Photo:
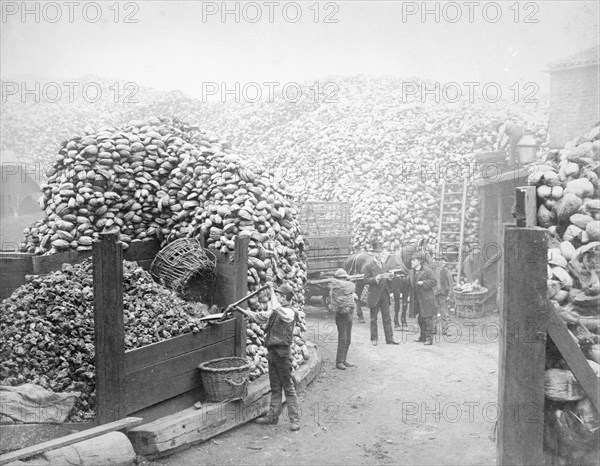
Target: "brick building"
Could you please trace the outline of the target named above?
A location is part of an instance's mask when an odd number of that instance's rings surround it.
[[[600,104],[599,100],[600,88],[599,74],[600,62],[600,45],[547,64],[550,77],[550,115],[549,122],[550,148],[562,148],[566,142],[588,131],[596,123],[600,120]]]

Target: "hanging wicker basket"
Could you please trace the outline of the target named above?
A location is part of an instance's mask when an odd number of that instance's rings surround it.
[[[158,253],[151,265],[151,274],[155,281],[175,291],[188,301],[195,301],[206,302],[210,301],[216,279],[216,256],[210,251],[202,247],[199,241],[194,238],[181,238],[169,244]]]
[[[202,382],[207,395],[208,401],[217,402],[240,399],[246,396],[247,392],[249,379],[250,365],[244,358],[236,357],[227,357],[208,361],[199,365],[198,368],[200,370]]]

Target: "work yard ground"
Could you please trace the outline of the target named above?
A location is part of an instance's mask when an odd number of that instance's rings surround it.
[[[497,390],[499,339],[498,313],[488,314],[482,319],[459,319],[454,316],[448,337],[438,336],[433,347],[414,342],[416,323],[409,320],[409,330],[393,332],[400,345],[385,345],[380,318],[379,323],[380,341],[377,347],[371,346],[368,323],[359,324],[355,318],[348,360],[357,365],[344,371],[335,369],[337,334],[333,316],[315,302],[305,308],[309,325],[306,337],[316,343],[323,361],[322,371],[317,378],[300,396],[302,418],[300,431],[291,433],[285,410],[277,426],[261,426],[251,422],[167,458],[144,464],[171,466],[206,464],[293,465],[403,464],[410,465],[482,465],[495,464],[494,423],[500,414],[497,408]]]

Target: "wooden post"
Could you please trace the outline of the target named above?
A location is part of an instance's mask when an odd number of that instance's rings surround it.
[[[507,226],[504,232],[504,255],[502,335],[499,359],[499,392],[498,396],[500,416],[498,426],[497,465],[539,465],[545,463],[543,452],[543,426],[545,359],[548,310],[546,297],[547,289],[546,276],[547,232],[542,229],[530,229]]]
[[[234,262],[236,266],[235,286],[234,287],[236,300],[246,296],[248,292],[247,276],[248,270],[248,253],[249,237],[238,237],[236,240],[234,255]],[[237,311],[236,316],[237,323],[236,326],[236,334],[235,355],[239,357],[245,357],[246,353],[246,328],[247,322],[245,316],[241,313]],[[248,302],[245,302],[239,307],[246,308]]]
[[[515,209],[516,223],[518,227],[527,227],[529,228],[537,226],[537,201],[536,199],[537,195],[535,186],[516,187],[516,204]]]
[[[117,242],[117,233],[101,233],[101,240],[93,242],[94,313],[97,417],[98,424],[116,421],[126,416],[125,401],[125,367],[124,360],[125,352],[123,306],[123,273],[122,246]]]

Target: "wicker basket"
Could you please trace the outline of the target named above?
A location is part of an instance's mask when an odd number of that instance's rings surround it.
[[[558,369],[549,369],[545,371],[545,397],[551,400],[558,401],[577,401],[582,399],[585,397],[585,393],[575,378],[571,371]]]
[[[241,399],[247,395],[249,377],[250,365],[244,358],[236,357],[227,357],[208,361],[199,365],[198,368],[201,373],[202,382],[206,392],[209,401],[218,402],[229,400]]]
[[[155,281],[177,292],[186,300],[206,302],[212,293],[215,281],[216,259],[215,255],[207,249],[203,248],[198,240],[193,238],[181,238],[169,244],[158,253],[151,265],[151,274]]]
[[[474,318],[478,318],[483,316],[483,303],[487,295],[488,291],[485,287],[479,291],[463,292],[458,290],[454,290],[454,297],[457,317]]]

